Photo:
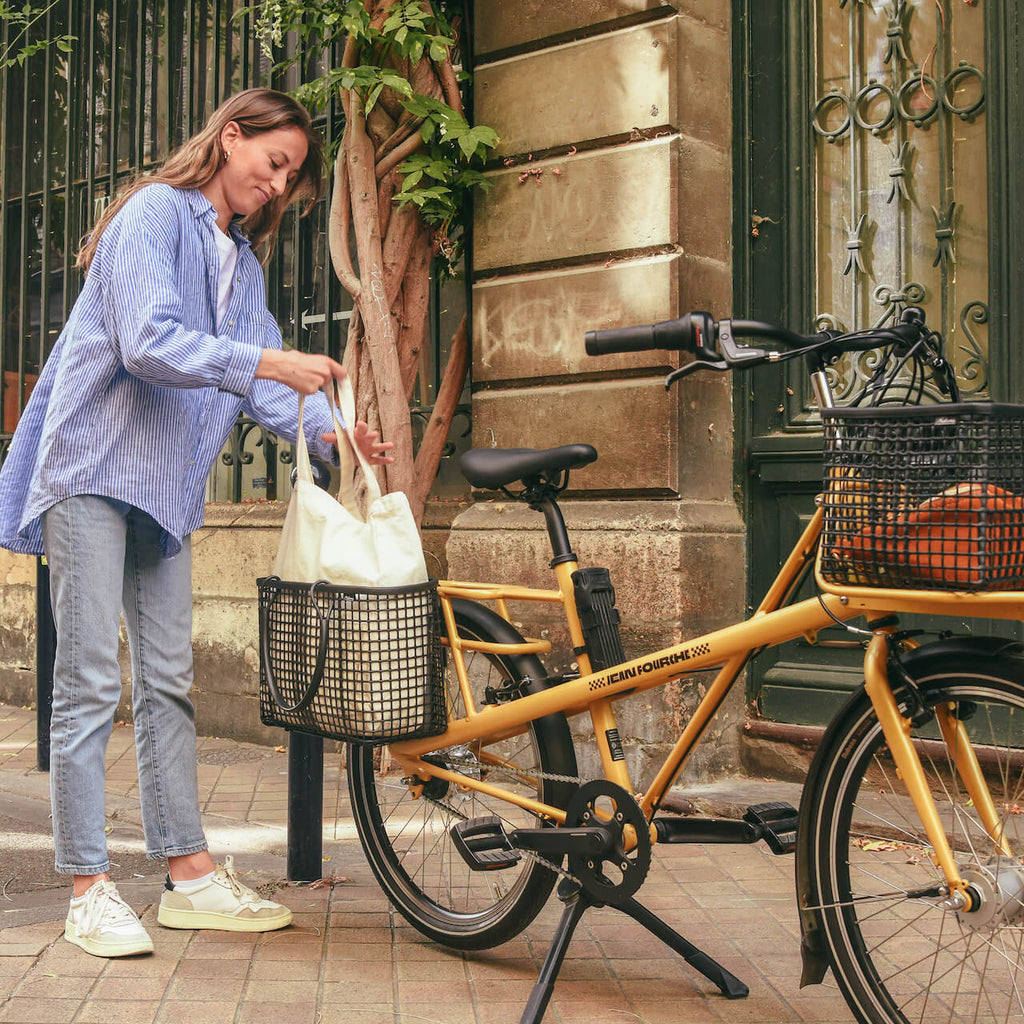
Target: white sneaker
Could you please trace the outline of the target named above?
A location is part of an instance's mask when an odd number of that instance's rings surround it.
[[[82,897],[72,898],[65,926],[65,938],[94,956],[103,957],[120,957],[154,952],[153,942],[130,906],[122,899],[113,883],[109,881],[98,881],[91,886]]]
[[[256,932],[270,931],[285,927],[292,922],[292,911],[281,905],[263,898],[239,881],[234,872],[233,857],[227,856],[223,866],[218,866],[211,880],[197,889],[185,893],[166,887],[162,895],[157,920],[164,927],[184,929],[215,929],[231,931]]]

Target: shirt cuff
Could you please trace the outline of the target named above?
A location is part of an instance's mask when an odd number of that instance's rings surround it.
[[[262,349],[250,344],[233,341],[229,339],[221,339],[224,346],[226,366],[219,385],[220,390],[244,397],[249,393],[262,355]]]
[[[317,427],[312,440],[312,452],[330,465],[336,468],[340,466],[340,460],[335,446],[323,441],[322,434],[335,432],[334,422],[326,416]]]

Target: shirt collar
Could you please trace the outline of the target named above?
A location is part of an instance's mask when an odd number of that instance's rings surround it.
[[[185,189],[183,191],[191,207],[196,218],[211,222],[216,220],[216,212],[210,200],[198,189]],[[229,233],[236,243],[248,247],[252,246],[249,240],[242,232],[235,219],[229,225]],[[211,224],[213,231],[218,229]]]
[[[196,218],[209,219],[216,219],[216,214],[213,205],[207,197],[198,189],[183,189],[182,191],[190,205]]]

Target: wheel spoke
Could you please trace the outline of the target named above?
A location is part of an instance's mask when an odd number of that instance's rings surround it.
[[[353,815],[369,865],[397,910],[424,935],[457,948],[489,948],[518,934],[542,908],[556,880],[553,873],[533,860],[510,855],[506,864],[489,871],[474,871],[461,854],[450,829],[456,824],[496,816],[506,831],[538,824],[535,816],[518,805],[446,779],[422,777],[413,788],[388,771],[386,759],[375,766],[371,753],[350,747],[349,785]],[[543,803],[565,798],[557,784],[547,781],[551,775],[576,775],[570,734],[564,717],[553,716],[539,723],[532,723],[512,734],[433,751],[430,758],[450,771]],[[507,689],[524,674],[503,656],[467,650],[465,658],[471,692],[480,700],[487,688]],[[460,689],[453,674],[448,686],[449,715],[457,719],[465,716]],[[494,638],[467,631],[459,630],[468,638],[494,642]]]
[[[1024,865],[1019,858],[1024,848],[1024,820],[1017,801],[1024,788],[1024,733],[1020,711],[1024,706],[1024,659],[1014,654],[997,676],[976,677],[965,669],[918,682],[925,700],[952,705],[957,724],[972,744],[995,807],[998,827],[1018,857],[1008,858],[983,823],[958,771],[959,753],[942,746],[937,723],[919,721],[911,735],[960,874],[970,889],[969,910],[952,905],[908,793],[898,775],[868,700],[850,706],[846,733],[837,732],[829,754],[834,764],[826,772],[809,827],[817,838],[817,900],[833,970],[854,1012],[863,1024],[994,1021],[1024,1023]]]

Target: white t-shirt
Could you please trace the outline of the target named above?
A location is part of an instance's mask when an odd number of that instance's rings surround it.
[[[214,232],[215,239],[220,259],[220,265],[217,290],[216,322],[218,330],[222,326],[228,307],[232,291],[232,284],[237,258],[237,247],[233,238],[215,227]]]

